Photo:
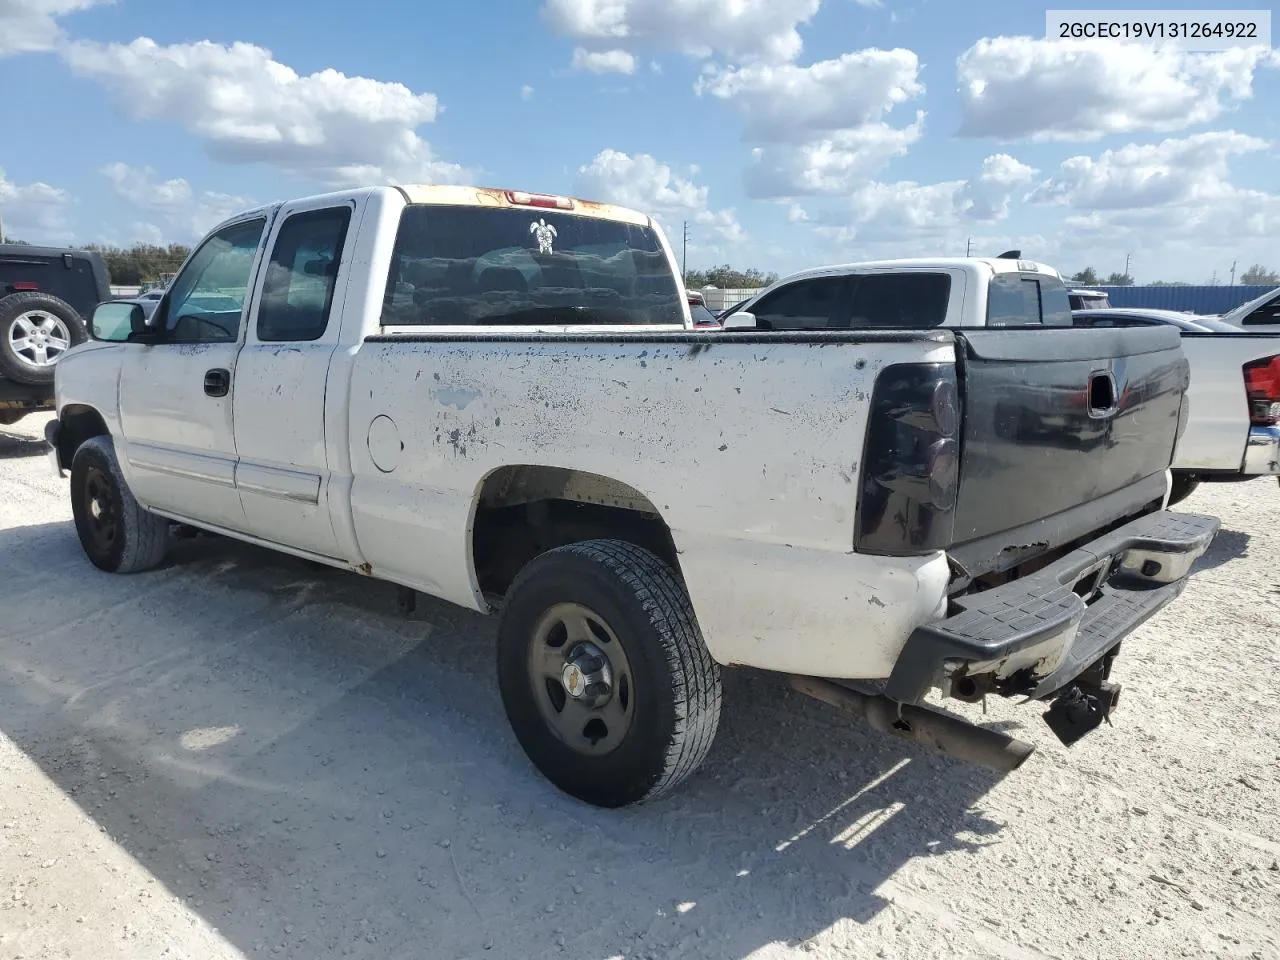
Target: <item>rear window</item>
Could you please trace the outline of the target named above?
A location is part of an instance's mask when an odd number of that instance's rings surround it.
[[[940,326],[946,320],[951,280],[946,273],[909,273],[866,274],[856,278],[849,325],[854,328],[922,329]]]
[[[1057,279],[1046,277],[1037,278],[1025,277],[1015,273],[1001,273],[994,276],[988,289],[987,325],[991,327],[1004,327],[1033,325],[1072,326],[1071,308],[1065,286]]]
[[[1103,295],[1088,295],[1074,294],[1069,297],[1071,309],[1110,309],[1109,297]]]
[[[481,325],[684,324],[683,297],[655,231],[648,227],[539,209],[484,208],[471,206],[411,205],[402,214],[385,294],[382,321],[383,325]]]

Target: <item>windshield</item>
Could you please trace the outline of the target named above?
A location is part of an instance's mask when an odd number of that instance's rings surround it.
[[[1280,287],[1243,304],[1222,315],[1222,319],[1228,323],[1237,326],[1242,325],[1244,319],[1275,297]]]
[[[473,325],[652,324],[684,325],[683,296],[656,232],[650,227],[547,210],[411,204],[402,215],[385,293],[382,320],[383,325]]]
[[[715,324],[719,322],[716,317],[708,308],[701,304],[690,306],[693,322],[696,324]]]

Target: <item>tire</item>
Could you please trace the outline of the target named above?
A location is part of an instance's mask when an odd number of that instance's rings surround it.
[[[506,597],[498,633],[498,679],[505,710],[516,737],[535,767],[559,789],[590,804],[613,808],[658,798],[688,777],[706,757],[717,731],[721,705],[721,676],[702,639],[687,593],[669,566],[652,553],[631,543],[594,539],[557,548],[537,557],[522,570]],[[608,684],[603,682],[598,654],[604,654]],[[557,663],[582,668],[574,675],[566,665],[556,677]],[[578,700],[569,691],[582,691]]]
[[[169,521],[143,510],[134,497],[123,479],[110,436],[98,436],[85,441],[76,451],[72,461],[70,484],[74,522],[84,552],[93,565],[106,572],[126,574],[144,571],[155,567],[163,561],[167,547]]]
[[[57,297],[36,292],[13,294],[0,300],[0,375],[19,383],[30,385],[48,385],[54,382],[54,367],[58,358],[70,348],[87,340],[86,324],[73,307]]]
[[[1200,480],[1192,474],[1174,473],[1172,477],[1171,490],[1167,505],[1172,506],[1188,498],[1200,485]]]

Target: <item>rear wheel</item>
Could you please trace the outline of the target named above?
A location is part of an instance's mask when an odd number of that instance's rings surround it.
[[[110,436],[97,436],[86,441],[77,449],[72,462],[70,484],[73,516],[78,536],[87,557],[98,568],[111,573],[133,573],[153,568],[163,560],[167,546],[169,521],[145,511],[137,502],[122,477]]]
[[[720,674],[701,638],[686,591],[671,569],[653,553],[626,542],[596,539],[547,551],[527,565],[509,591],[499,628],[498,651],[499,684],[507,715],[519,742],[538,769],[561,790],[597,806],[617,807],[658,797],[685,779],[705,758],[717,730],[721,700]]]
[[[1199,486],[1200,480],[1192,474],[1173,473],[1171,489],[1168,505],[1172,506],[1188,498]]]
[[[0,372],[10,380],[29,385],[45,385],[53,383],[55,363],[68,349],[88,339],[85,326],[75,309],[57,297],[39,293],[19,293],[0,299]]]

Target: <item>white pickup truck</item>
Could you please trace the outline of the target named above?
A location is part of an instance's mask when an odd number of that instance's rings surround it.
[[[1280,478],[1280,326],[1266,332],[1256,326],[1236,327],[1222,319],[1147,308],[1107,308],[1074,311],[1075,326],[1093,329],[1122,326],[1172,326],[1180,331],[1191,374],[1187,395],[1191,414],[1172,463],[1173,481],[1170,505],[1188,497],[1203,482],[1232,482],[1262,478]]]
[[[104,571],[137,572],[161,563],[171,522],[199,527],[387,581],[480,611],[499,611],[496,672],[507,715],[529,758],[561,790],[610,807],[657,797],[687,776],[707,754],[719,722],[721,665],[783,671],[805,692],[861,713],[885,731],[1008,771],[1028,757],[1032,746],[919,704],[933,688],[969,702],[991,693],[1050,701],[1049,725],[1068,743],[1108,716],[1119,688],[1108,678],[1122,639],[1176,596],[1217,529],[1216,518],[1167,513],[1168,466],[1182,423],[1187,371],[1175,331],[1045,329],[1071,319],[1057,275],[1031,262],[966,260],[933,267],[889,266],[862,283],[812,284],[788,309],[858,306],[862,329],[695,331],[667,240],[646,215],[569,198],[455,186],[356,189],[248,211],[216,228],[195,250],[150,318],[135,304],[104,304],[94,316],[91,343],[71,351],[56,369],[57,417],[46,434],[57,470],[68,471],[75,525],[87,557]],[[882,693],[856,689],[857,680],[885,680]]]

